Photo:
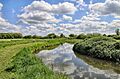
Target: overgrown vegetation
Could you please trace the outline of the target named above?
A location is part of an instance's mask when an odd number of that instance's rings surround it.
[[[73,39],[73,40],[62,38],[64,39],[28,39],[8,40],[4,40],[0,41],[0,44],[3,45],[3,46],[1,46],[0,51],[0,79],[9,79],[13,78],[14,79],[65,79],[69,78],[67,77],[66,76],[59,73],[54,72],[46,67],[42,62],[42,61],[35,57],[34,53],[39,52],[41,50],[48,48],[50,49],[55,47],[66,42],[73,43],[77,42],[79,40]],[[2,47],[4,46],[5,46],[6,47]],[[31,75],[32,74],[34,75]]]
[[[0,39],[9,39],[22,38],[23,37],[21,33],[0,33]]]
[[[82,54],[97,58],[107,60],[109,60],[120,63],[120,42],[118,42],[114,39],[109,37],[99,36],[101,37],[96,37],[84,40],[81,42],[75,44],[73,48],[74,51],[79,53]]]
[[[116,32],[116,35],[109,35],[96,33],[88,34],[78,34],[80,35],[70,34],[68,37],[63,34],[57,35],[53,33],[51,33],[45,36],[29,35],[24,36],[20,33],[0,33],[0,61],[1,59],[0,66],[0,79],[67,79],[69,78],[65,75],[60,73],[54,72],[45,66],[42,62],[42,60],[37,59],[33,53],[39,52],[41,50],[48,48],[53,48],[57,46],[66,42],[71,43],[76,43],[74,46],[73,49],[74,51],[84,55],[87,55],[92,57],[101,59],[106,60],[108,60],[120,63],[120,44],[119,40],[120,38],[119,33],[119,29],[118,29],[114,32]],[[77,43],[75,42],[79,42]]]
[[[43,64],[42,60],[39,59],[34,56],[36,55],[32,54],[31,50],[32,51],[30,48],[25,48],[23,49],[15,56],[13,58],[10,64],[5,70],[5,71],[10,72],[11,72],[11,79],[68,79],[68,77],[62,74],[56,73],[51,70]]]

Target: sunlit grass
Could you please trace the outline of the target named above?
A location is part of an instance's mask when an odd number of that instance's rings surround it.
[[[47,48],[51,48],[69,41],[69,42],[73,43],[77,41],[77,40],[61,39],[36,39],[38,40],[32,39],[26,39],[28,40],[23,39],[21,40],[15,40],[7,41],[9,40],[2,42],[4,41],[0,41],[0,46],[1,44],[0,51],[0,79],[10,79],[11,77],[15,77],[15,79],[65,79],[69,78],[65,76],[58,73],[54,73],[53,71],[48,69],[42,62],[43,61],[40,61],[35,57],[33,53],[39,52],[39,51]],[[21,66],[21,71],[18,67],[16,70],[18,71],[14,72],[10,71],[4,71],[11,66],[12,63],[12,65]],[[26,63],[26,61],[29,62],[28,60],[33,60],[33,63],[36,62],[36,64],[30,65],[29,64],[24,67],[23,68],[21,64]],[[42,74],[42,71],[45,71],[46,73],[45,75],[41,76],[39,75],[41,74],[36,72],[40,71]],[[23,62],[18,64],[17,64],[12,61],[19,62]],[[27,67],[27,73],[24,72],[24,68],[25,70]],[[36,74],[32,75],[30,74],[34,73]],[[29,57],[24,57],[25,55]],[[20,55],[18,54],[23,53]],[[23,61],[21,59],[22,57]],[[18,73],[22,72],[21,73],[21,74]],[[3,44],[3,48],[2,46]],[[42,68],[43,70],[41,70]],[[27,50],[29,51],[26,51]]]

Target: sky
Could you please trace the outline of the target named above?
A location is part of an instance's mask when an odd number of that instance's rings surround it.
[[[0,32],[19,32],[25,35],[30,35],[28,34],[37,35],[46,35],[49,33],[53,33],[60,34],[62,33],[66,35],[72,34],[91,33],[113,34],[115,30],[115,29],[120,28],[120,0],[0,0]]]

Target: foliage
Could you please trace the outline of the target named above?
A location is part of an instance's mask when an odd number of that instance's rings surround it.
[[[109,60],[120,63],[120,50],[119,46],[120,48],[120,43],[118,42],[116,42],[116,40],[112,38],[108,37],[102,37],[104,36],[100,37],[97,37],[85,40],[81,42],[74,45],[73,49],[75,52],[79,52],[78,53],[87,55],[93,57],[106,60]]]
[[[58,36],[53,33],[49,34],[45,37],[49,38],[53,38],[52,39],[57,37]]]
[[[40,51],[41,50],[48,48],[50,49],[55,47],[66,42],[74,43],[80,40],[74,39],[68,39],[64,38],[60,39],[61,38],[57,39],[11,39],[7,40],[9,39],[3,39],[5,40],[1,39],[0,42],[0,61],[1,59],[0,66],[0,79],[11,79],[13,77],[26,77],[21,75],[26,74],[27,76],[31,76],[27,74],[32,73],[36,72],[34,73],[38,72],[33,70],[39,70],[39,68],[40,64],[41,64],[45,65],[39,61],[41,63],[38,65],[30,65],[30,66],[27,64],[28,65],[22,68],[20,68],[20,71],[19,71],[18,67],[21,66],[19,67],[23,66],[19,64],[18,65],[16,64],[16,68],[17,66],[16,70],[15,68],[16,72],[12,72],[12,71],[8,69],[11,69],[15,64],[13,61],[20,63],[18,62],[20,62],[24,63],[26,60],[28,64],[29,62],[28,63],[29,58],[33,57],[34,59],[34,55],[33,52],[35,53]],[[46,79],[53,79],[51,78],[56,79],[54,78],[59,79],[67,79],[62,77],[67,77],[65,76],[61,76],[61,74],[57,73],[53,73],[56,74],[51,76],[57,76],[57,78],[55,77],[47,78],[47,75],[52,75],[46,73],[46,77],[43,78]],[[18,74],[18,72],[20,72],[25,72],[21,70],[23,70],[28,67],[28,69],[26,69],[30,72]],[[23,60],[19,59],[17,61],[17,57],[20,58],[24,59]],[[29,56],[27,57],[26,58],[27,52]],[[23,52],[26,54],[19,54]],[[28,77],[26,78],[21,78],[24,79],[28,79]],[[2,44],[5,47],[1,47]],[[36,58],[34,60],[33,58],[33,62],[35,60],[36,62]],[[31,79],[36,79],[31,77],[30,79],[33,78]],[[45,69],[49,69],[47,68],[45,67]],[[30,63],[32,61],[31,59]],[[23,58],[25,57],[26,59]],[[43,76],[45,76],[44,74]],[[38,79],[39,79],[38,77],[37,79]],[[28,52],[29,51],[31,52]],[[9,63],[11,64],[8,64]],[[33,66],[35,67],[32,67]],[[32,70],[29,70],[30,69]],[[41,79],[41,76],[40,78]]]
[[[18,38],[22,38],[22,34],[20,33],[0,33],[0,39],[11,39]]]
[[[119,29],[117,29],[115,30],[116,34],[116,35],[120,35]]]
[[[65,38],[65,36],[62,32],[60,35],[60,38]]]
[[[39,59],[35,57],[35,54],[34,56],[29,48],[25,48],[23,49],[15,56],[13,58],[9,66],[9,68],[8,66],[5,70],[8,72],[9,72],[13,73],[10,75],[12,75],[12,79],[68,79],[68,77],[64,75],[55,73],[43,64],[42,60]]]
[[[74,34],[70,34],[69,37],[72,38],[76,38],[78,36]]]
[[[85,39],[87,36],[85,34],[81,34],[76,37],[78,39]]]
[[[103,36],[101,34],[97,33],[90,33],[92,34],[87,33],[89,34],[84,35],[86,34],[81,34],[76,37],[78,39],[87,39],[96,37]]]

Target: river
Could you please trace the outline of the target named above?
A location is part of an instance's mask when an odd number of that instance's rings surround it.
[[[66,43],[64,44],[59,46],[51,50],[43,50],[36,54],[36,56],[42,59],[45,65],[46,65],[50,68],[54,70],[53,71],[62,73],[66,74],[70,77],[72,78],[70,79],[120,79],[120,65],[115,63],[105,61],[96,59],[81,55],[74,53],[72,49],[73,48],[73,44]]]

